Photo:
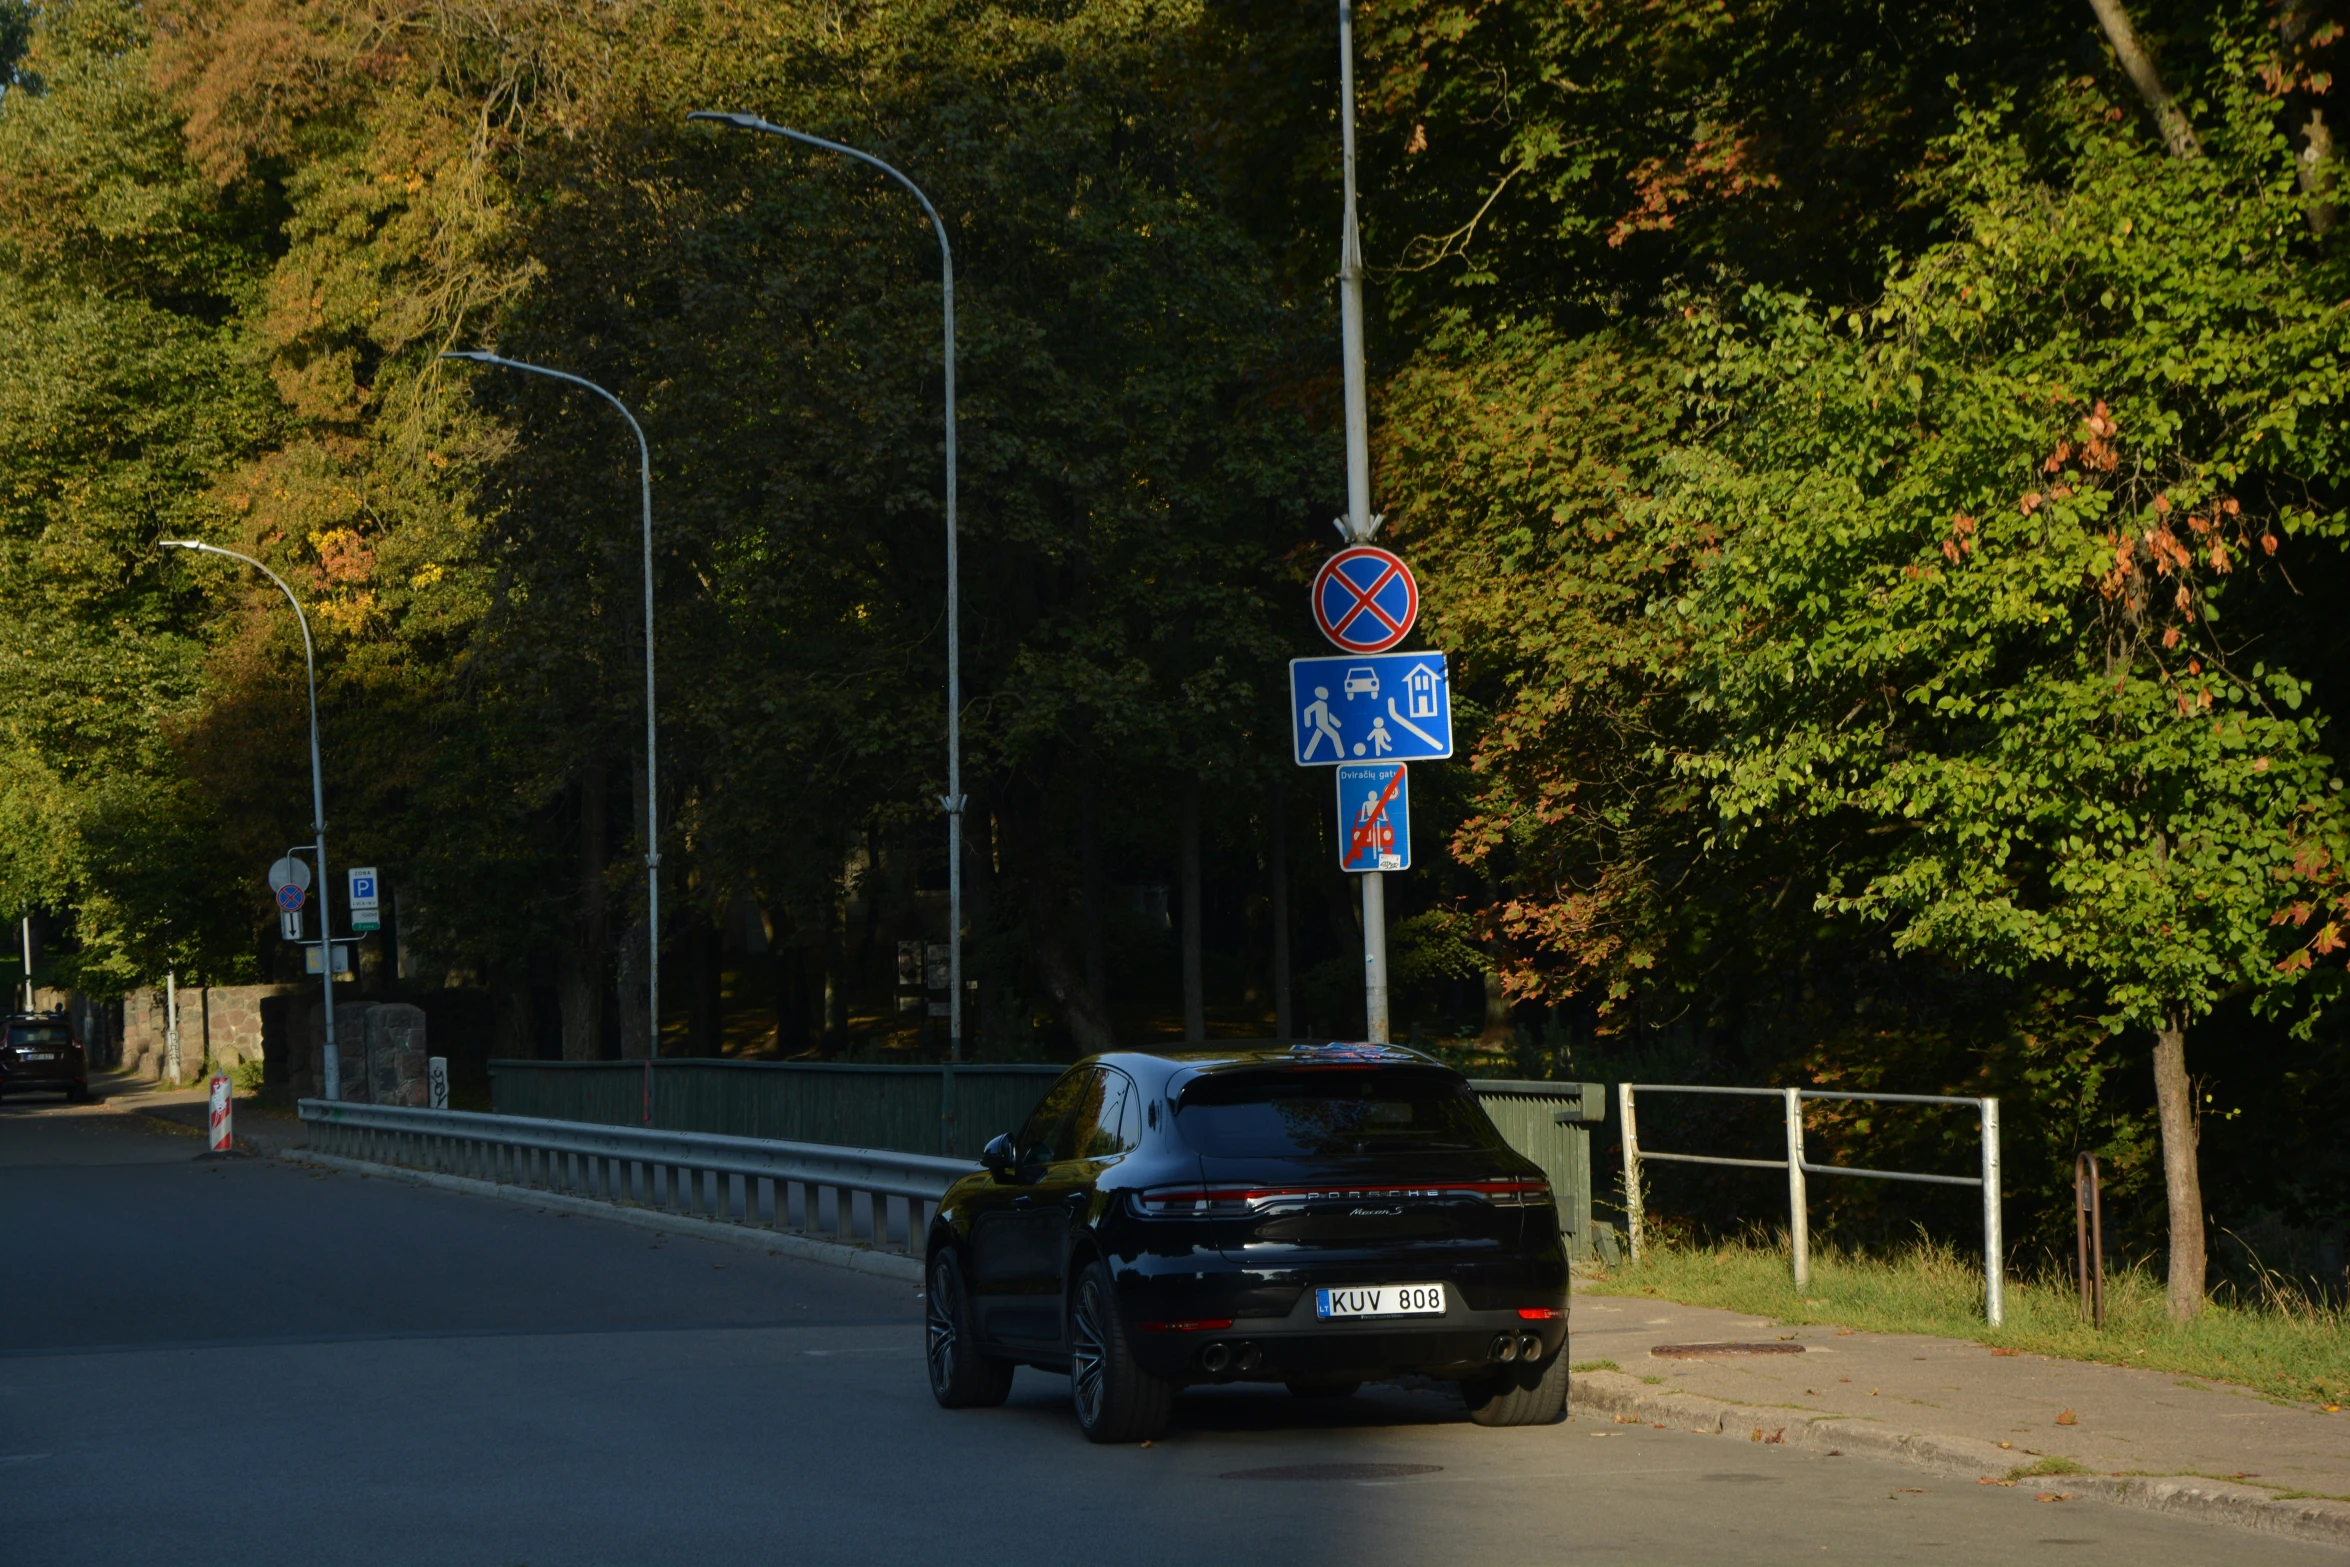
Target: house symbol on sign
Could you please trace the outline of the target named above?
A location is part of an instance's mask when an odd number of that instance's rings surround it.
[[[1425,663],[1415,664],[1405,677],[1406,697],[1410,717],[1423,719],[1435,717],[1438,713],[1437,676],[1432,667]]]

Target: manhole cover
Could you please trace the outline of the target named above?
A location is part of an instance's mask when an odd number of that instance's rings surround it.
[[[1218,1478],[1230,1480],[1319,1481],[1357,1481],[1409,1477],[1440,1472],[1444,1466],[1428,1464],[1361,1462],[1339,1462],[1275,1466],[1222,1473]]]
[[[1660,1358],[1707,1358],[1757,1355],[1802,1354],[1806,1348],[1800,1343],[1785,1341],[1766,1342],[1730,1342],[1660,1345],[1652,1347],[1650,1355]]]

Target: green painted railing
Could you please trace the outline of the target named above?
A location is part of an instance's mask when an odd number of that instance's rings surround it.
[[[976,1160],[989,1138],[1020,1125],[1064,1067],[1051,1065],[993,1064],[934,1066],[750,1062],[690,1059],[660,1062],[654,1072],[654,1124],[657,1129],[844,1145]],[[646,1072],[641,1062],[561,1062],[508,1060],[489,1063],[495,1113],[613,1125],[641,1125]]]
[[[1539,1163],[1551,1182],[1570,1256],[1577,1261],[1616,1260],[1617,1247],[1614,1227],[1597,1225],[1593,1219],[1589,1123],[1604,1121],[1607,1096],[1604,1083],[1471,1079],[1471,1083],[1489,1117],[1511,1146]]]
[[[990,1137],[1018,1128],[1064,1067],[1032,1064],[900,1065],[747,1062],[687,1058],[662,1062],[655,1069],[654,1124],[657,1129],[819,1143],[976,1159]],[[1593,1223],[1589,1124],[1605,1119],[1606,1093],[1603,1084],[1471,1079],[1481,1102],[1506,1140],[1542,1166],[1552,1183],[1571,1255],[1581,1262],[1615,1254],[1614,1231]],[[645,1075],[642,1062],[569,1062],[508,1060],[490,1062],[493,1110],[499,1114],[620,1126],[641,1125]]]

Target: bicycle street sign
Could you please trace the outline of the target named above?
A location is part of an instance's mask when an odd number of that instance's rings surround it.
[[[1338,843],[1341,870],[1349,873],[1408,870],[1411,864],[1407,767],[1403,763],[1344,764],[1336,769]]]

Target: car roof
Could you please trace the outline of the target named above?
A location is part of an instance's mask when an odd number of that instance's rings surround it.
[[[1195,1076],[1230,1071],[1286,1067],[1369,1066],[1386,1065],[1430,1068],[1450,1073],[1454,1069],[1423,1052],[1399,1045],[1338,1041],[1281,1045],[1252,1042],[1222,1047],[1184,1043],[1163,1048],[1120,1048],[1088,1059],[1120,1068],[1152,1088],[1172,1089]]]

